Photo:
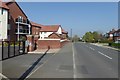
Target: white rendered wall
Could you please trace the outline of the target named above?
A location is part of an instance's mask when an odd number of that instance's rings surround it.
[[[0,8],[0,39],[7,39],[7,32],[8,20],[8,11],[5,9],[3,9],[3,15],[2,12],[2,8]]]
[[[40,39],[44,39],[44,38],[49,36],[49,35],[53,33],[54,32],[40,32]]]
[[[56,33],[61,34],[62,34],[62,28],[60,26],[58,30]]]

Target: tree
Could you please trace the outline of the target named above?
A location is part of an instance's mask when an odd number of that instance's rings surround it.
[[[86,32],[84,36],[83,35],[83,40],[87,42],[93,42],[94,38],[92,32]]]

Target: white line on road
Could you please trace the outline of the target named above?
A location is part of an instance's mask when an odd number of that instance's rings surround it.
[[[72,46],[73,56],[73,73],[74,73],[73,77],[76,78],[77,78],[76,73],[76,67],[75,56],[74,47],[72,42]]]
[[[90,49],[95,50],[94,48],[90,47],[89,46]]]
[[[109,59],[113,59],[107,55],[103,54],[103,53],[99,51],[97,52],[104,56],[108,58]]]

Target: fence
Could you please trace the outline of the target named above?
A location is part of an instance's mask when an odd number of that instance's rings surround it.
[[[0,44],[0,52],[1,50],[0,54],[1,52],[0,60],[4,60],[7,59],[20,55],[25,54],[25,41],[1,41]]]

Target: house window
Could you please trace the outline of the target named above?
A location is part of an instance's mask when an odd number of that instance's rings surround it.
[[[9,13],[9,19],[11,19],[11,15]]]
[[[1,13],[3,16],[6,12],[6,10],[4,9],[2,9]]]
[[[23,22],[23,17],[21,16],[18,17],[18,22]]]
[[[1,13],[3,16],[3,10],[5,9],[2,9]]]
[[[10,30],[11,25],[9,23],[7,29]]]

